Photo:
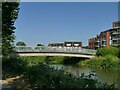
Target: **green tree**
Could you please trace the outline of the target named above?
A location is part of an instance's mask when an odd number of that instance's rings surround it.
[[[16,46],[26,46],[26,44],[24,42],[20,41],[16,43]]]
[[[42,44],[37,44],[37,46],[45,46]]]
[[[15,31],[14,30],[16,29],[14,25],[15,20],[18,18],[19,7],[17,6],[19,6],[19,2],[2,2],[2,52],[3,56],[7,56],[13,51],[14,45],[14,40],[15,38],[14,33]]]

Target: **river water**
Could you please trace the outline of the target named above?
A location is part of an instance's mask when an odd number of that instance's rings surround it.
[[[96,68],[92,68],[83,66],[71,65],[50,65],[50,66],[55,68],[56,69],[62,69],[66,72],[73,73],[71,74],[77,75],[81,75],[83,73],[86,75],[91,74],[89,73],[94,72],[96,75],[98,80],[102,82],[109,83],[107,84],[111,84],[114,83],[112,82],[117,83],[118,79],[119,74],[118,76],[118,70],[110,70],[102,69],[98,68],[100,69]]]

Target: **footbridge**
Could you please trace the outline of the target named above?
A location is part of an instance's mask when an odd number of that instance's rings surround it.
[[[85,49],[78,47],[54,47],[40,46],[35,47],[23,46],[16,46],[14,50],[15,51],[15,55],[24,56],[63,56],[76,57],[91,58],[95,57],[96,51],[97,50]]]

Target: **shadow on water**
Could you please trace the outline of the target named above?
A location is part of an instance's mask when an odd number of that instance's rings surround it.
[[[45,63],[48,64],[50,64],[48,63],[52,60],[50,60],[51,56],[46,56],[45,59]]]
[[[50,56],[46,56],[45,59],[45,63],[48,64],[54,64],[55,61],[57,64],[69,65],[73,65],[78,63],[83,60],[87,59],[88,58],[76,57],[58,57]]]
[[[88,58],[75,57],[64,57],[63,64],[66,64],[64,65],[69,64],[75,64],[80,63],[78,62],[86,59]]]

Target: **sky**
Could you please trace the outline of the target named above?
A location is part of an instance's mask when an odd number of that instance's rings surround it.
[[[16,30],[15,31],[15,37],[16,35],[15,43],[19,41],[23,41],[29,46],[35,46],[39,43],[46,45],[48,45],[48,43],[57,43],[67,41],[78,41],[82,42],[84,46],[88,45],[88,39],[94,37],[102,31],[112,28],[112,22],[117,21],[118,19],[118,3],[116,2],[71,2],[26,2],[21,2],[19,7],[20,7],[18,18],[15,23]]]

